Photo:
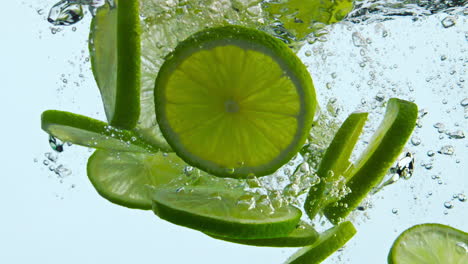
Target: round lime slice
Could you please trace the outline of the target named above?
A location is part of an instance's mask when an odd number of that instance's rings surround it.
[[[318,184],[311,187],[304,204],[304,208],[310,219],[313,219],[320,210],[334,200],[331,194],[333,188],[338,188],[335,185],[337,181],[351,165],[349,159],[353,149],[362,131],[364,124],[367,119],[368,113],[352,113],[341,126],[328,147],[322,159],[318,169],[317,174],[320,178],[320,182]]]
[[[152,197],[155,187],[169,184],[183,174],[185,163],[173,154],[167,154],[157,153],[152,155],[139,153],[120,152],[113,152],[101,150],[97,150],[88,160],[87,171],[89,179],[97,191],[100,195],[113,203],[131,208],[146,209],[151,209],[152,203]]]
[[[156,80],[155,91],[156,116],[162,132],[172,149],[186,162],[217,176],[238,178],[250,175],[263,176],[274,172],[293,157],[304,143],[312,124],[316,103],[314,90],[311,78],[304,65],[288,47],[279,40],[263,32],[238,26],[226,26],[202,31],[181,42],[167,58],[160,70]]]
[[[300,223],[291,233],[284,237],[271,238],[267,239],[232,239],[234,238],[216,236],[208,234],[210,236],[214,238],[234,243],[256,246],[265,247],[301,247],[313,244],[317,240],[319,235],[315,229],[311,226],[305,223]]]
[[[286,262],[286,264],[316,264],[320,263],[324,260],[329,256],[342,247],[354,236],[356,232],[355,228],[351,222],[344,222],[320,234],[319,239],[313,244],[309,246],[303,248],[298,251],[289,258]]]
[[[204,186],[188,186],[177,188],[157,188],[153,200],[153,211],[161,218],[175,224],[187,227],[217,236],[233,238],[234,239],[249,239],[283,237],[286,236],[293,231],[298,223],[301,216],[301,211],[293,206],[283,206],[267,212],[256,207],[243,206],[242,202],[247,194],[243,190],[231,189],[226,188],[222,189],[214,187]]]
[[[404,147],[415,126],[418,112],[417,105],[411,102],[402,100],[393,98],[388,101],[385,117],[370,141],[368,146],[358,160],[356,164],[346,177],[348,181],[346,184],[349,188],[351,192],[335,203],[331,204],[324,209],[324,213],[328,219],[335,223],[343,219],[366,197],[373,187],[380,183],[385,175]]]
[[[126,129],[132,129],[136,126],[140,112],[140,70],[141,66],[140,59],[140,30],[139,1],[120,1],[114,0],[116,6],[111,6],[107,2],[104,7],[99,8],[91,24],[90,39],[89,45],[92,69],[98,86],[100,90],[108,122],[113,126]]]
[[[388,264],[457,264],[468,263],[468,234],[462,231],[446,225],[438,224],[421,224],[412,227],[403,232],[395,241],[393,244],[388,257]]]
[[[43,130],[57,138],[63,141],[94,148],[119,151],[140,152],[157,152],[158,149],[139,138],[136,134],[130,131],[115,128],[104,122],[84,116],[68,112],[53,110],[46,110],[41,117],[41,125]]]

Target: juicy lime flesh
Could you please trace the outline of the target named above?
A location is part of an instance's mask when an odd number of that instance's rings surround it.
[[[165,188],[157,189],[153,198],[153,211],[161,218],[173,223],[191,228],[217,236],[243,239],[268,238],[285,236],[294,230],[301,216],[301,211],[295,207],[289,206],[280,207],[271,212],[267,213],[257,208],[250,208],[239,206],[238,202],[240,197],[246,194],[242,191],[205,187],[185,187],[183,188]]]
[[[286,262],[286,264],[316,264],[320,263],[336,251],[345,245],[357,232],[354,226],[351,222],[344,222],[340,224],[331,228],[320,234],[318,240],[311,245],[303,248],[299,250],[289,258]]]
[[[155,187],[166,185],[181,175],[183,175],[183,171],[185,163],[178,158],[175,154],[164,155],[159,153],[153,155],[137,153],[123,153],[98,150],[89,158],[87,168],[88,176],[99,194],[110,201],[117,204],[132,208],[147,209],[151,209],[152,203],[152,196]]]
[[[225,40],[221,39],[207,43],[202,49],[197,47],[185,52],[171,68],[171,74],[155,89],[163,89],[155,99],[161,106],[163,112],[159,112],[167,122],[161,129],[176,152],[188,162],[216,175],[229,177],[229,170],[238,175],[246,176],[250,174],[261,176],[273,171],[287,161],[287,157],[291,158],[303,139],[309,128],[304,125],[308,116],[304,100],[315,100],[305,97],[304,89],[295,78],[291,70],[266,48],[256,44],[241,40]]]
[[[437,224],[422,224],[411,228],[402,233],[397,239],[393,245],[389,255],[389,263],[394,264],[447,264],[445,263],[455,264],[468,263],[468,234],[448,226]]]

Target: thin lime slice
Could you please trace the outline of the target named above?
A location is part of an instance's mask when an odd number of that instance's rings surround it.
[[[167,58],[160,71],[156,80],[155,93],[156,117],[165,138],[177,154],[188,163],[217,176],[239,178],[250,175],[263,176],[274,172],[293,157],[304,143],[311,126],[316,105],[315,94],[311,78],[305,67],[292,51],[280,41],[263,32],[238,26],[226,26],[202,31],[181,42]]]
[[[354,236],[356,232],[355,228],[351,222],[344,222],[326,231],[320,235],[318,240],[313,244],[309,246],[303,248],[298,251],[289,258],[286,262],[286,264],[315,264],[320,263],[333,253],[342,247]]]
[[[362,131],[364,124],[367,119],[368,113],[353,113],[347,118],[333,138],[333,140],[326,150],[318,169],[317,174],[320,178],[320,182],[310,188],[308,195],[304,204],[304,208],[310,219],[313,219],[318,212],[326,205],[333,201],[332,189],[337,187],[335,185],[338,180],[351,165],[349,159],[353,149]]]
[[[464,264],[468,263],[468,234],[462,231],[446,225],[438,224],[421,224],[412,227],[403,232],[394,242],[388,256],[388,264]]]
[[[41,117],[41,125],[43,130],[57,138],[63,141],[94,148],[119,151],[140,152],[156,152],[159,150],[141,139],[134,133],[130,131],[115,128],[104,122],[84,116],[68,112],[53,110],[46,110]]]
[[[113,203],[131,208],[146,209],[151,209],[152,203],[152,196],[155,187],[165,185],[175,180],[183,174],[185,163],[173,154],[167,154],[157,153],[152,155],[139,153],[120,152],[114,152],[98,150],[88,159],[87,172],[90,180],[97,191],[100,195]]]
[[[141,66],[140,59],[140,30],[139,1],[114,1],[116,6],[111,6],[108,2],[104,6],[98,9],[96,15],[93,19],[90,32],[90,50],[92,69],[98,86],[100,90],[108,122],[113,126],[128,129],[132,129],[136,126],[140,112],[140,70]]]
[[[267,212],[257,207],[244,206],[243,202],[247,194],[243,190],[214,188],[207,186],[188,186],[179,188],[158,188],[153,198],[153,211],[161,218],[175,224],[187,227],[217,236],[227,237],[235,239],[249,239],[282,237],[286,236],[293,231],[298,223],[301,216],[301,211],[293,206],[283,206]]]
[[[330,205],[324,209],[324,213],[328,219],[335,223],[343,219],[366,197],[373,187],[380,183],[385,175],[404,147],[415,126],[418,110],[417,105],[411,102],[393,98],[388,101],[386,113],[382,122],[370,141],[367,148],[360,157],[357,163],[349,173],[347,185],[350,189],[349,193],[337,202]]]
[[[311,226],[305,223],[301,223],[288,235],[284,237],[273,238],[265,239],[234,239],[227,237],[223,237],[207,234],[214,238],[234,243],[256,246],[265,247],[301,247],[313,244],[317,240],[319,235],[315,229]]]

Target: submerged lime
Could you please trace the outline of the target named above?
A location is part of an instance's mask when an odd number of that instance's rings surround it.
[[[251,175],[261,176],[274,172],[295,155],[305,141],[311,126],[316,104],[315,95],[311,78],[305,67],[292,51],[280,41],[265,33],[255,30],[237,26],[227,26],[203,30],[180,43],[163,64],[156,80],[155,93],[156,116],[164,136],[177,154],[188,163],[215,175],[225,177],[244,177]]]

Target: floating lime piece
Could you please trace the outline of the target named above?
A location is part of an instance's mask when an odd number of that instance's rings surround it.
[[[368,146],[354,167],[349,173],[348,180],[346,184],[349,188],[350,192],[337,202],[330,205],[324,209],[324,213],[328,219],[335,223],[343,219],[365,198],[372,188],[379,184],[404,147],[415,126],[417,117],[418,110],[417,105],[411,102],[393,98],[388,101],[386,113],[382,122],[370,141]]]
[[[126,129],[133,129],[137,124],[140,112],[140,70],[141,66],[140,51],[140,30],[139,1],[123,1],[114,1],[116,6],[112,6],[107,2],[104,7],[99,8],[92,22],[89,39],[92,70],[98,86],[100,90],[108,122],[113,126]]]
[[[317,240],[319,235],[315,229],[311,226],[305,223],[300,223],[290,234],[284,237],[273,238],[267,239],[234,239],[227,237],[214,236],[209,234],[208,235],[214,238],[234,243],[256,246],[265,247],[301,247],[313,244]]]
[[[200,186],[188,186],[177,188],[158,188],[153,198],[153,211],[161,218],[175,224],[187,227],[217,236],[228,237],[234,239],[253,239],[282,237],[286,236],[293,231],[298,223],[301,216],[301,211],[293,206],[283,206],[267,212],[257,207],[244,206],[242,202],[248,194],[244,190],[230,189],[222,189],[218,187]]]
[[[53,110],[46,110],[41,117],[41,125],[43,130],[57,138],[63,141],[94,148],[118,151],[143,152],[157,152],[158,148],[154,147],[141,139],[134,133],[130,131],[115,128],[104,122],[84,116],[68,112]]]
[[[356,232],[355,228],[351,222],[344,222],[326,231],[320,235],[318,240],[313,244],[309,246],[303,248],[298,251],[294,254],[287,260],[285,264],[315,264],[320,263],[324,260],[329,256],[342,247],[354,236]]]
[[[174,181],[184,173],[185,163],[174,154],[167,154],[157,153],[152,155],[139,153],[131,153],[127,152],[123,153],[98,150],[88,159],[87,172],[90,180],[97,191],[101,196],[114,203],[131,208],[146,209],[151,209],[152,203],[152,197],[155,187],[166,185]]]
[[[311,78],[306,68],[293,52],[279,40],[263,32],[238,26],[228,26],[217,28],[211,28],[200,32],[180,43],[163,64],[156,80],[155,93],[156,117],[165,138],[177,154],[188,163],[212,174],[223,177],[242,178],[250,175],[263,176],[274,172],[293,157],[304,143],[312,124],[316,103],[315,94]]]
[[[338,199],[338,197],[333,198],[332,189],[339,187],[336,185],[340,176],[344,175],[345,171],[351,167],[352,167],[349,159],[353,149],[362,131],[364,124],[367,119],[368,113],[352,113],[345,121],[334,136],[333,140],[326,150],[318,169],[317,174],[320,178],[320,182],[310,188],[308,195],[304,204],[304,208],[310,219],[313,219],[318,212],[331,202]]]
[[[462,231],[446,225],[438,224],[421,224],[412,227],[403,232],[395,241],[393,244],[388,257],[388,264],[463,264],[468,263],[468,234]]]

